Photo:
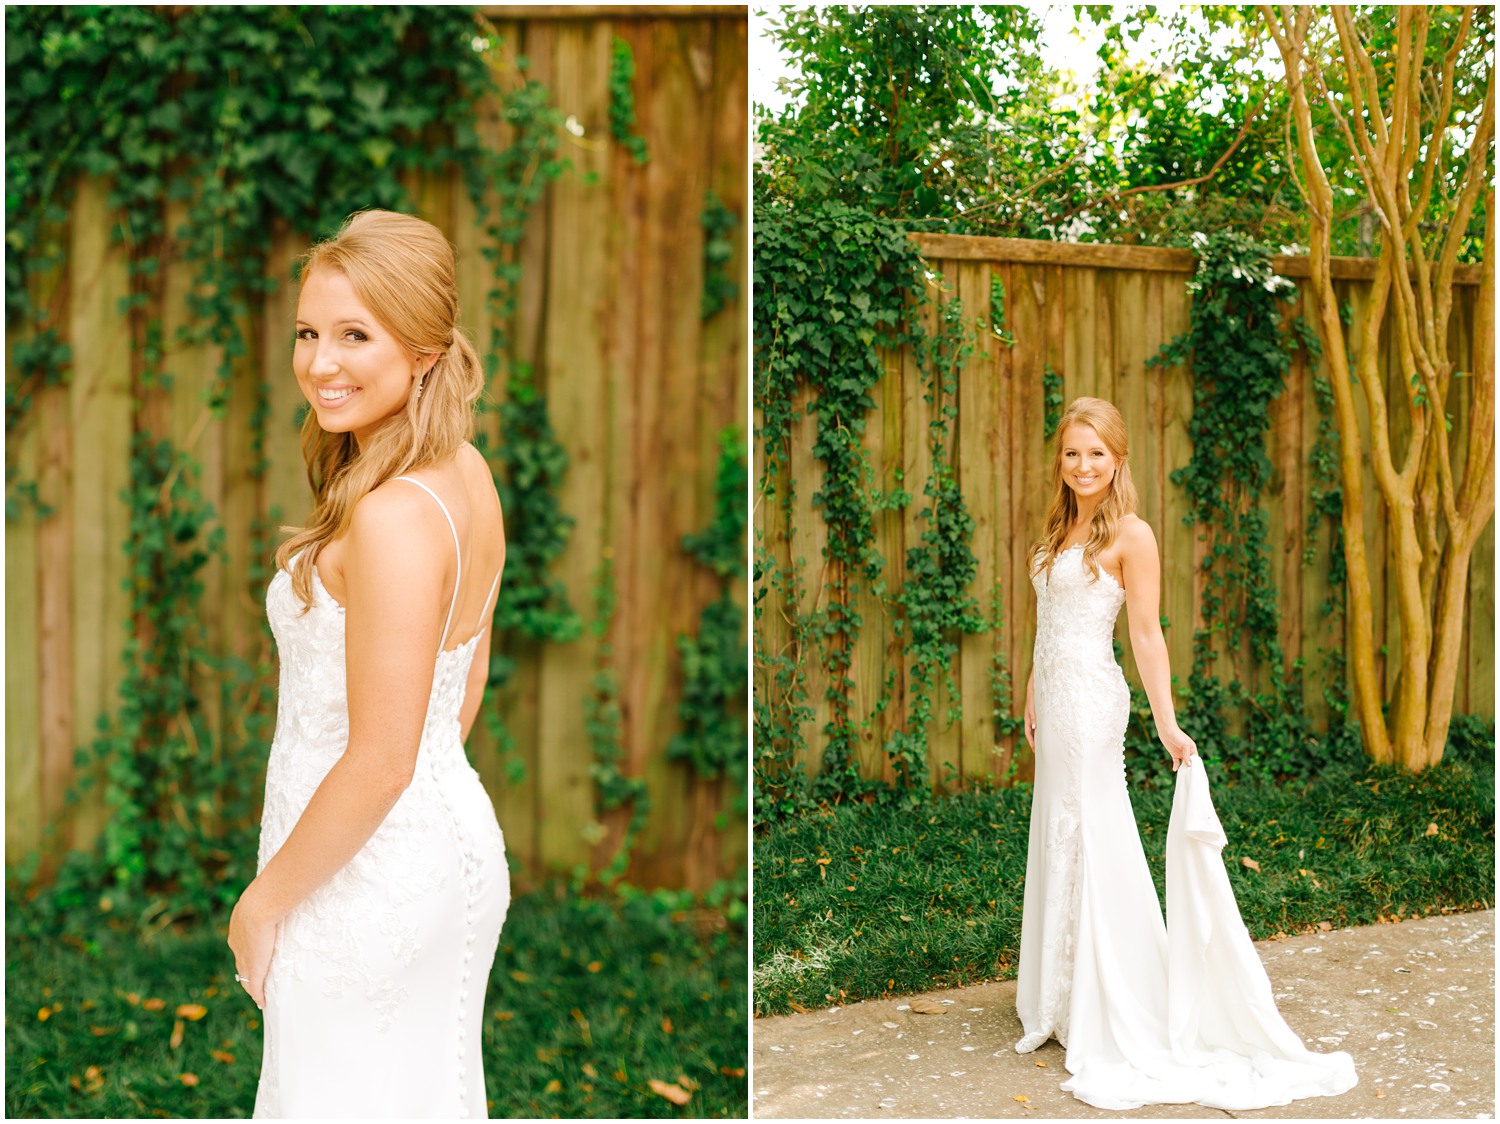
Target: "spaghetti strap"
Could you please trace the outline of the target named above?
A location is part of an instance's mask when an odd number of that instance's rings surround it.
[[[498,588],[504,564],[497,572],[495,578],[483,604],[480,618],[476,625],[476,634],[486,625],[486,615],[493,612],[491,605],[491,600],[495,595]]]
[[[452,616],[456,606],[461,587],[462,573],[462,564],[461,551],[455,525],[445,504],[430,487],[418,480],[409,476],[402,475],[391,479],[407,481],[414,484],[426,491],[437,502],[449,525],[454,540],[457,559],[457,572],[453,597],[440,641],[439,654],[444,650]]]

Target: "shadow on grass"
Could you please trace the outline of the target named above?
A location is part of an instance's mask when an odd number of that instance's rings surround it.
[[[864,803],[811,813],[771,827],[755,842],[754,1003],[757,1016],[1011,977],[1016,975],[1031,796],[1029,785],[937,799],[912,808]],[[1464,757],[1412,776],[1391,768],[1339,768],[1306,785],[1215,784],[1215,802],[1229,840],[1223,856],[1246,925],[1256,940],[1317,927],[1359,925],[1435,913],[1490,908],[1495,897],[1494,767]],[[1164,890],[1164,847],[1174,788],[1170,784],[1130,793],[1159,895]]]
[[[745,1117],[746,1111],[745,935],[708,912],[676,911],[651,895],[630,901],[584,899],[564,892],[539,891],[514,900],[504,926],[486,1001],[483,1054],[492,1117]],[[131,931],[101,923],[90,936],[44,931],[14,898],[7,901],[6,1014],[6,1117],[249,1117],[253,1105],[261,1054],[259,1012],[233,981],[232,961],[221,929],[206,926],[143,940]],[[653,1078],[692,1091],[682,1108],[650,1089]]]

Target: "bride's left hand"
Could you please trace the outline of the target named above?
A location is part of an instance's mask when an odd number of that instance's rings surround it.
[[[1178,727],[1174,726],[1166,730],[1158,730],[1158,735],[1164,746],[1172,757],[1174,773],[1184,764],[1191,766],[1197,754],[1195,742]]]
[[[230,918],[228,943],[234,954],[235,973],[247,979],[242,985],[259,1008],[264,1009],[265,1000],[264,987],[275,946],[277,928],[276,923],[259,916],[254,906],[253,881],[236,904]]]

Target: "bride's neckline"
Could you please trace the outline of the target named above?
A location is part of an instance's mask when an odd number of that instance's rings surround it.
[[[1058,552],[1046,569],[1045,580],[1049,588],[1052,574],[1056,564],[1064,556],[1076,550],[1081,552],[1086,544],[1082,543],[1077,543]],[[1099,573],[1110,580],[1117,590],[1123,592],[1123,587],[1119,581],[1106,567],[1099,565],[1098,569]]]

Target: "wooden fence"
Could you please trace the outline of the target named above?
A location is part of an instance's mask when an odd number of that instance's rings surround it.
[[[599,566],[611,558],[619,601],[607,633],[623,718],[623,772],[646,779],[652,810],[629,873],[638,884],[703,888],[743,867],[746,823],[726,782],[699,780],[688,765],[666,760],[683,680],[675,639],[696,632],[699,610],[717,594],[717,579],[679,547],[682,538],[712,522],[719,433],[730,425],[745,433],[747,386],[747,31],[743,8],[487,8],[507,57],[527,56],[534,77],[582,130],[565,153],[574,164],[536,209],[517,253],[523,279],[509,332],[516,361],[532,364],[571,462],[558,499],[577,523],[556,570],[574,607],[590,622]],[[275,234],[267,271],[277,288],[243,321],[252,354],[236,364],[226,415],[210,417],[200,395],[218,360],[211,348],[176,348],[167,358],[173,389],[146,393],[133,386],[130,339],[116,305],[127,289],[125,249],[111,245],[105,183],[85,181],[65,227],[66,266],[43,284],[74,353],[68,385],[44,391],[9,449],[10,462],[56,512],[8,521],[6,540],[6,842],[11,863],[42,847],[47,824],[61,828],[47,851],[89,842],[103,817],[97,800],[63,812],[75,748],[91,739],[97,716],[115,712],[129,604],[120,584],[127,573],[125,487],[131,432],[143,428],[174,439],[202,464],[202,492],[221,516],[228,561],[207,567],[203,616],[212,649],[252,653],[258,646],[264,587],[251,581],[251,524],[279,509],[284,520],[301,521],[310,506],[294,421],[301,399],[289,363],[295,297],[289,271],[307,243],[284,231]],[[597,817],[583,702],[591,689],[600,642],[587,627],[581,640],[516,650],[521,665],[509,688],[485,704],[499,707],[525,764],[525,781],[511,785],[480,721],[469,751],[493,796],[510,845],[534,876],[601,860],[620,839],[627,811]],[[490,282],[468,193],[458,175],[410,182],[420,212],[458,246],[463,324],[482,350],[491,332],[483,301]],[[728,273],[740,286],[739,300],[706,321],[700,313],[705,237],[697,221],[710,188],[740,220]],[[610,138],[608,75],[614,38],[627,42],[634,54],[637,125],[651,156],[640,166]],[[164,339],[185,321],[190,272],[167,247]],[[260,395],[268,398],[267,473],[253,476],[252,416]],[[185,219],[181,204],[169,204],[168,231]],[[492,412],[482,422],[499,439]]]
[[[976,522],[972,546],[979,568],[970,590],[988,615],[993,589],[1002,596],[1003,628],[963,638],[952,668],[959,698],[940,688],[928,756],[933,778],[1004,773],[1023,738],[995,736],[992,674],[1000,662],[1012,677],[1011,714],[1022,709],[1034,630],[1034,604],[1024,557],[1041,526],[1050,491],[1050,464],[1044,439],[1044,366],[1062,376],[1064,401],[1085,395],[1107,398],[1120,409],[1131,437],[1131,472],[1140,497],[1140,513],[1155,530],[1163,563],[1162,606],[1173,673],[1186,679],[1203,583],[1200,532],[1183,524],[1189,501],[1169,473],[1190,461],[1191,376],[1186,368],[1147,367],[1145,362],[1188,326],[1191,253],[1155,248],[1064,244],[963,236],[915,235],[935,278],[981,327],[977,348],[960,375],[951,443],[963,496]],[[1270,518],[1271,563],[1280,594],[1280,639],[1287,662],[1306,658],[1305,702],[1319,723],[1326,719],[1320,675],[1323,650],[1344,645],[1319,610],[1328,592],[1328,528],[1318,530],[1314,565],[1303,563],[1304,533],[1313,482],[1308,456],[1319,430],[1312,372],[1299,360],[1273,407],[1267,445],[1274,472],[1264,503]],[[903,509],[876,512],[876,548],[887,563],[882,578],[893,593],[906,576],[905,551],[921,542],[920,497],[930,471],[927,431],[932,414],[914,356],[907,350],[889,355],[863,439],[878,488],[903,488],[918,499]],[[905,722],[910,669],[887,619],[893,610],[862,588],[855,606],[865,625],[852,652],[852,721],[861,723],[859,759],[866,777],[893,776],[881,747]],[[816,421],[796,404],[790,444],[790,474],[798,483],[794,511],[768,499],[758,503],[755,522],[776,562],[785,568],[800,560],[804,583],[801,613],[829,599],[822,571],[826,528],[811,499],[821,486],[823,467],[812,455]],[[1473,552],[1467,626],[1455,712],[1494,715],[1494,522]],[[1389,578],[1383,503],[1366,466],[1367,546],[1372,564],[1376,643],[1397,651],[1395,593]],[[807,701],[814,714],[803,727],[809,772],[819,768],[822,729],[831,717],[821,653],[805,652]],[[1452,333],[1459,369],[1467,364],[1479,269],[1460,267]],[[1367,298],[1373,262],[1336,259],[1336,287],[1359,319]],[[790,616],[771,603],[757,625],[764,650],[786,651]],[[1274,267],[1302,285],[1300,311],[1314,321],[1306,258],[1277,258]],[[1009,346],[987,331],[992,277],[1003,283]],[[1470,380],[1456,379],[1448,403],[1456,431],[1466,426]],[[1127,676],[1138,684],[1122,613],[1117,627]],[[1389,399],[1399,401],[1400,372],[1383,357]],[[895,684],[890,706],[876,710],[889,675]],[[1380,672],[1390,684],[1397,661],[1380,659]],[[1023,751],[1019,776],[1029,778],[1029,753]],[[961,702],[961,719],[947,721],[953,702]],[[756,692],[769,689],[764,673],[757,673]]]

